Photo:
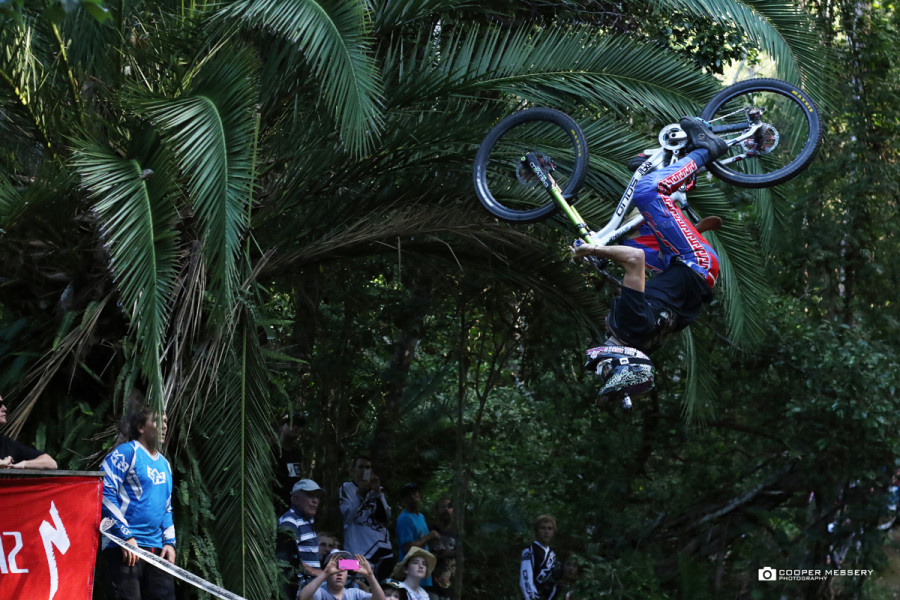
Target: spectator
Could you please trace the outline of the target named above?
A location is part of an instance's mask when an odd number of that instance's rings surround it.
[[[346,548],[349,552],[365,556],[372,566],[378,579],[382,579],[388,575],[393,567],[394,557],[388,526],[391,515],[391,511],[380,484],[380,479],[372,470],[372,462],[367,457],[361,456],[354,461],[352,481],[345,482],[341,487],[339,497],[340,509],[344,523],[344,536]]]
[[[299,440],[302,430],[304,418],[301,413],[296,412],[283,415],[279,431],[279,443],[280,453],[276,478],[276,492],[280,500],[291,496],[293,486],[302,476],[301,472],[302,456],[302,446]]]
[[[124,540],[129,544],[150,551],[171,563],[175,563],[175,531],[173,520],[171,498],[173,483],[170,465],[158,449],[164,444],[167,431],[167,418],[151,412],[139,392],[132,394],[121,432],[129,441],[119,445],[106,457],[101,467],[104,472],[102,511],[103,517],[114,520],[110,533]],[[102,553],[108,569],[108,578],[111,596],[117,600],[172,600],[175,596],[173,576],[140,560],[137,555],[117,546],[104,537]]]
[[[396,528],[397,542],[399,550],[398,558],[402,561],[403,557],[413,547],[418,547],[428,550],[430,542],[437,540],[441,536],[438,532],[430,529],[427,525],[424,515],[420,513],[421,491],[416,484],[412,483],[404,486],[401,491],[401,505],[405,508],[397,518]]]
[[[559,581],[559,597],[565,600],[575,600],[576,597],[573,589],[577,582],[579,574],[581,559],[577,554],[570,554],[563,563],[562,571],[562,575]]]
[[[557,563],[556,556],[549,546],[556,532],[557,527],[555,518],[551,515],[545,515],[538,516],[534,525],[536,540],[522,552],[520,575],[520,584],[525,600],[550,600],[555,597],[557,589]]]
[[[355,558],[359,565],[358,572],[364,576],[372,593],[356,588],[347,588],[347,570],[340,568],[339,563],[340,559],[351,559],[350,552],[335,550],[328,556],[323,570],[314,578],[304,586],[299,595],[298,600],[385,600],[384,593],[373,573],[371,566],[362,555],[356,553]]]
[[[440,536],[432,545],[431,551],[437,557],[437,563],[433,575],[433,585],[430,591],[439,598],[452,598],[452,589],[456,568],[456,534],[453,507],[451,499],[447,498],[440,498],[435,504],[435,520],[432,526],[433,530],[438,532]]]
[[[322,572],[320,566],[318,540],[314,525],[315,516],[323,493],[322,488],[311,479],[301,479],[293,485],[291,499],[291,507],[278,521],[278,543],[275,556],[292,567],[288,572],[288,584],[285,590],[287,597],[291,599],[296,598],[297,586],[294,573],[299,574],[299,583],[307,583]]]
[[[318,552],[320,560],[320,564],[324,564],[326,558],[333,550],[342,549],[337,536],[330,532],[317,532],[318,546]]]
[[[452,559],[438,559],[436,566],[433,572],[433,585],[428,591],[439,600],[444,600],[452,598],[452,589],[455,572],[455,561]]]
[[[15,469],[32,469],[53,470],[57,469],[57,464],[51,456],[27,445],[18,442],[0,433],[0,469],[10,468]],[[0,396],[0,426],[5,425],[7,421],[7,411],[5,403]]]
[[[382,581],[381,586],[384,592],[386,600],[408,600],[408,596],[406,590],[403,586],[402,583],[392,578],[389,578]]]
[[[403,579],[402,585],[407,592],[408,600],[430,600],[430,596],[424,588],[424,581],[429,579],[436,564],[436,557],[420,547],[412,547],[401,562],[395,567],[393,575],[394,579]]]

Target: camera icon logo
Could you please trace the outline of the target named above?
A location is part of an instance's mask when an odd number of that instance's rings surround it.
[[[758,579],[761,581],[777,581],[777,570],[773,568],[769,567],[765,567],[758,570]]]

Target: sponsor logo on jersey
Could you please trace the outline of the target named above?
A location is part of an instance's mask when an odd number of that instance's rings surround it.
[[[118,451],[114,451],[110,458],[111,463],[116,470],[121,471],[125,471],[129,469],[129,465],[124,456]]]
[[[158,485],[166,483],[166,474],[164,471],[160,471],[153,468],[148,465],[147,468],[147,475],[154,485]]]

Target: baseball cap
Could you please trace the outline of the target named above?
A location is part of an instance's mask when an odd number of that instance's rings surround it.
[[[326,563],[338,559],[353,559],[353,555],[349,552],[343,550],[337,549],[333,549],[328,555],[324,562]]]
[[[318,492],[322,492],[324,491],[317,483],[310,479],[301,479],[295,483],[292,489],[292,494],[302,491],[307,493]]]

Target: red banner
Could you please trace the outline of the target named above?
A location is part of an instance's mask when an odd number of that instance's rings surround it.
[[[0,479],[0,599],[45,600],[90,600],[97,549],[101,506],[102,478],[85,476],[61,476],[17,479]]]

